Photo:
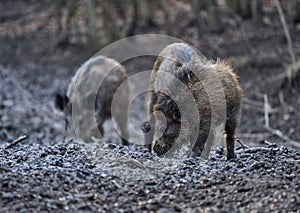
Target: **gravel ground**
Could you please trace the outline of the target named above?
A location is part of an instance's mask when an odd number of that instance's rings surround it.
[[[236,159],[232,161],[225,161],[223,148],[216,148],[210,158],[206,161],[188,157],[171,169],[161,170],[158,177],[143,179],[135,179],[112,175],[109,169],[105,171],[85,155],[80,145],[74,141],[68,142],[60,142],[52,146],[43,146],[36,144],[21,144],[9,149],[0,148],[0,180],[1,193],[0,212],[58,211],[90,211],[95,212],[99,211],[120,212],[143,211],[175,212],[182,211],[192,212],[196,211],[219,212],[252,212],[278,211],[295,212],[299,211],[300,199],[300,183],[298,175],[300,171],[300,150],[272,145],[265,147],[239,150]],[[113,145],[104,145],[102,149],[107,149],[107,154],[118,154],[120,158],[119,165],[126,169],[130,169],[134,172],[131,162],[141,162],[146,159],[155,161],[155,157],[145,153],[143,149],[135,147],[125,149],[121,146]],[[106,160],[105,164],[113,168],[116,162]]]

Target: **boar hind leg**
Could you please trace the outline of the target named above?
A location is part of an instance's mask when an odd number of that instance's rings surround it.
[[[144,133],[144,147],[148,149],[151,153],[152,149],[152,144],[154,136],[155,126],[155,119],[153,115],[153,100],[155,95],[153,91],[152,90],[149,94],[149,100],[147,108],[147,120],[143,125],[142,129]]]
[[[129,99],[129,88],[126,82],[123,82],[124,86],[120,89],[120,93],[116,93],[113,100],[114,104],[112,104],[111,109],[112,115],[111,115],[115,125],[117,125],[119,136],[121,137],[123,146],[124,145],[129,145],[129,137],[128,126],[128,122],[129,104],[130,106]]]
[[[115,124],[117,125],[119,136],[120,136],[122,140],[122,144],[124,145],[128,145],[129,144],[128,140],[129,140],[128,126],[127,125],[128,120],[127,113],[122,113],[124,114],[119,113],[117,115],[116,113],[114,120],[115,118]]]
[[[206,140],[205,143],[204,147],[202,151],[201,156],[204,159],[208,159],[209,156],[211,151],[212,147],[214,147],[216,140],[217,136],[216,133],[216,129],[215,127],[208,130],[207,131],[208,135]]]
[[[144,147],[148,149],[151,153],[152,148],[152,144],[154,135],[155,125],[154,127],[155,123],[154,121],[153,123],[154,117],[152,120],[144,122],[142,129],[142,130],[144,133]]]
[[[208,138],[209,134],[209,129],[207,130],[208,129],[203,130],[205,129],[200,129],[199,132],[196,142],[192,150],[194,154],[198,157],[201,156],[202,151],[204,150],[205,144]]]
[[[225,125],[225,129],[227,137],[226,138],[226,154],[227,160],[233,159],[235,157],[234,150],[234,137],[236,126],[236,122],[235,122],[231,120],[227,120],[226,124]]]
[[[101,136],[104,137],[104,134],[103,123],[99,124],[97,124],[98,128],[98,132],[99,131]]]
[[[113,118],[114,119],[116,124],[119,131],[120,136],[122,140],[122,144],[125,145],[129,145],[128,139],[129,141],[128,122],[128,118],[129,102],[128,98],[124,95],[123,94],[122,98],[118,98],[116,106],[118,107]]]
[[[123,113],[119,112],[115,115],[116,124],[119,130],[119,133],[122,140],[122,144],[124,145],[128,145],[129,144],[128,139],[129,141],[128,124],[128,116],[127,109],[125,109]]]

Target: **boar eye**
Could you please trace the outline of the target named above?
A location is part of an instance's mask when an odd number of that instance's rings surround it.
[[[175,74],[176,77],[184,83],[187,83],[192,81],[193,73],[190,69],[186,68],[182,68],[179,72]]]
[[[187,80],[191,81],[191,70],[187,69],[183,71],[184,73],[184,78],[189,79]]]
[[[183,66],[184,65],[180,62],[176,61],[176,65],[175,63],[176,68],[179,68]]]
[[[189,81],[191,81],[191,75],[189,71],[187,75]]]

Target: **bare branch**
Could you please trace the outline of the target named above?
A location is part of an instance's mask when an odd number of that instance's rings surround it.
[[[268,127],[265,128],[271,133],[277,136],[282,139],[287,143],[290,145],[294,146],[295,147],[300,148],[300,142],[296,141],[295,141],[291,139],[287,136],[283,134],[280,130],[271,128],[270,127],[266,128]]]
[[[5,149],[8,149],[18,144],[22,141],[24,141],[27,137],[28,136],[25,135],[21,136],[5,147]]]
[[[268,97],[265,93],[264,96],[264,111],[265,123],[265,127],[268,128],[269,128],[269,110]]]
[[[289,52],[292,62],[292,64],[296,63],[295,52],[294,54],[293,46],[291,38],[286,21],[281,5],[279,1],[280,0],[275,0],[276,5],[280,18],[284,31],[286,39],[287,39]]]
[[[282,139],[287,143],[298,148],[300,148],[300,142],[295,141],[291,139],[287,136],[283,134],[280,130],[271,128],[269,125],[269,108],[268,97],[265,93],[264,95],[264,108],[265,126],[266,130],[270,132],[272,134],[277,136]]]
[[[248,148],[249,148],[249,147],[245,145],[238,139],[237,138],[237,142],[241,145],[243,149]]]

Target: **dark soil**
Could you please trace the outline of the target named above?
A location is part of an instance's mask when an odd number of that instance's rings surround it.
[[[277,13],[266,12],[263,26],[257,28],[248,20],[235,23],[226,19],[227,26],[222,34],[215,34],[204,31],[201,35],[197,35],[195,28],[186,23],[173,30],[173,36],[187,41],[194,45],[208,58],[224,58],[232,62],[244,90],[242,117],[237,135],[238,140],[251,148],[243,148],[237,143],[237,158],[232,161],[226,161],[223,147],[216,147],[208,161],[201,161],[195,158],[173,159],[160,159],[138,146],[123,147],[118,145],[114,130],[108,131],[107,140],[112,143],[98,145],[96,155],[91,155],[84,145],[76,141],[63,141],[64,123],[63,114],[54,108],[54,94],[57,89],[66,87],[78,66],[102,48],[71,45],[63,48],[55,46],[57,35],[53,14],[54,6],[46,6],[52,1],[1,1],[0,6],[0,174],[0,212],[81,211],[106,211],[110,212],[147,211],[176,212],[180,211],[195,212],[251,212],[277,211],[298,212],[300,204],[300,152],[299,148],[300,134],[300,100],[299,87],[290,88],[283,86],[287,66],[290,62],[287,46]],[[141,57],[123,63],[131,75],[146,70],[151,70],[155,57]],[[281,131],[289,140],[272,134],[264,128],[264,94],[268,96],[270,126]],[[132,107],[131,120],[136,126],[143,119],[144,97],[140,97]],[[290,24],[290,29],[298,60],[300,55],[300,26]],[[162,33],[161,25],[156,27],[136,29],[136,33]],[[7,147],[12,141],[23,135],[28,135],[26,139],[11,147]],[[110,130],[112,125],[108,123],[106,127]]]

